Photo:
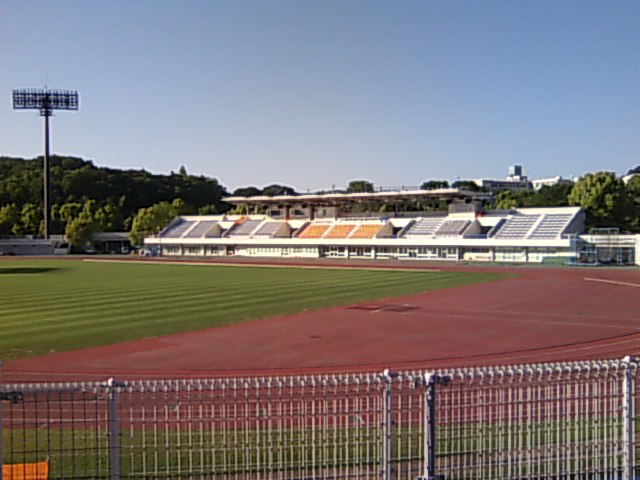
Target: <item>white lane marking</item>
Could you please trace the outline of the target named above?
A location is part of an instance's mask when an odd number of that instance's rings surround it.
[[[616,285],[633,287],[640,288],[640,284],[611,280],[607,279],[603,279],[586,277],[583,279],[586,281],[602,283]]]

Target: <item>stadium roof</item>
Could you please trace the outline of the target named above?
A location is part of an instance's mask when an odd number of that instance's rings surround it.
[[[396,191],[365,193],[340,193],[289,195],[280,196],[226,197],[222,201],[236,205],[261,204],[298,204],[302,203],[321,204],[337,204],[367,202],[378,200],[386,201],[397,200],[444,199],[450,199],[467,200],[465,199],[480,200],[490,198],[490,195],[484,192],[478,192],[449,188],[450,189]]]

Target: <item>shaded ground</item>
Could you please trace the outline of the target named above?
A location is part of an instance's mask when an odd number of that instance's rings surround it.
[[[120,377],[183,376],[373,370],[395,368],[447,367],[613,357],[640,354],[640,269],[553,268],[549,267],[472,267],[453,265],[394,262],[379,262],[377,267],[463,269],[517,273],[516,278],[397,298],[387,302],[348,306],[181,334],[8,362],[4,366],[3,381],[22,380]],[[320,261],[304,263],[320,265],[366,266],[361,262]]]

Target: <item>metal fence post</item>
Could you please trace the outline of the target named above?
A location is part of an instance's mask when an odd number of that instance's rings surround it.
[[[109,480],[120,480],[120,437],[118,411],[118,386],[111,377],[107,382],[106,386],[108,394],[108,433],[109,455]]]
[[[622,360],[625,367],[623,389],[623,436],[623,480],[634,480],[634,475],[634,425],[635,412],[634,403],[635,371],[636,365],[629,355]]]
[[[423,450],[424,465],[422,475],[418,480],[430,480],[434,478],[435,468],[435,393],[436,375],[428,372],[424,374],[425,389],[424,402],[424,433]]]
[[[393,379],[399,375],[386,368],[383,373],[383,380],[385,383],[384,389],[383,406],[383,448],[382,452],[383,456],[383,465],[382,476],[383,480],[391,480],[392,472],[391,463],[392,427],[392,385]]]
[[[449,376],[442,376],[427,372],[424,375],[425,394],[424,397],[424,432],[423,453],[424,463],[422,475],[416,480],[437,480],[443,478],[442,476],[437,476],[435,472],[436,438],[436,385],[448,385],[451,379]]]

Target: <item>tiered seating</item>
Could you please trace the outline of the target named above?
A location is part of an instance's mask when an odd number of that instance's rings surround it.
[[[437,229],[441,226],[444,221],[445,217],[430,217],[426,218],[423,218],[414,223],[404,235],[405,238],[433,236]]]
[[[453,219],[451,220],[447,220],[441,224],[439,228],[435,232],[435,237],[455,237],[461,235],[462,233],[467,227],[471,223],[469,220],[461,219]]]
[[[551,239],[556,238],[562,234],[567,224],[573,216],[572,214],[546,214],[530,235],[529,238],[536,239]]]
[[[324,233],[330,228],[331,224],[309,224],[298,236],[297,238],[301,238],[314,239],[321,238]]]
[[[230,236],[249,236],[260,224],[264,220],[258,220],[248,219],[241,224],[237,226],[230,232]]]
[[[378,224],[361,224],[355,229],[349,238],[356,239],[369,239],[373,238],[380,229],[382,225]]]
[[[267,222],[262,226],[261,226],[257,232],[255,232],[254,236],[269,237],[273,236],[283,222]]]
[[[342,239],[347,238],[352,231],[353,231],[356,226],[355,224],[338,223],[333,225],[333,226],[324,236],[324,238],[335,239]]]
[[[207,232],[216,224],[219,223],[215,220],[202,220],[192,229],[188,233],[185,238],[200,238],[204,237]]]
[[[176,223],[164,232],[163,231],[162,237],[167,238],[180,238],[197,222],[190,220],[182,220]]]
[[[522,239],[526,238],[530,230],[539,219],[540,215],[514,215],[508,219],[494,236],[497,239]]]

